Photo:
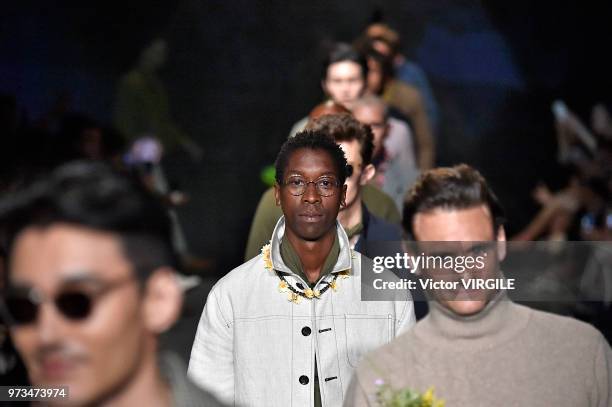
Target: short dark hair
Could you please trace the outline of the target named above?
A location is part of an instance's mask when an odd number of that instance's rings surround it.
[[[363,55],[350,45],[346,43],[334,43],[324,59],[321,74],[321,80],[324,81],[327,77],[327,72],[330,65],[341,62],[353,62],[360,65],[363,79],[366,80],[368,70],[367,61],[364,55]]]
[[[488,207],[492,217],[494,233],[496,233],[505,221],[504,211],[493,191],[489,188],[485,179],[477,170],[466,164],[461,164],[451,167],[434,168],[423,173],[408,193],[404,207],[403,222],[405,228],[409,235],[414,238],[413,221],[416,214],[431,211],[438,208],[445,209],[465,209],[484,204]]]
[[[343,150],[336,144],[332,138],[322,131],[305,130],[288,139],[281,147],[275,163],[276,175],[276,180],[279,185],[283,183],[284,173],[290,157],[296,150],[305,148],[309,149],[326,151],[331,156],[336,168],[339,183],[343,185],[348,174],[348,165]]]
[[[136,180],[116,172],[104,163],[79,161],[66,164],[59,167],[46,177],[14,193],[0,202],[0,224],[6,235],[6,253],[10,254],[15,239],[21,231],[29,227],[46,227],[58,223],[67,223],[116,234],[121,244],[126,258],[131,262],[137,277],[143,282],[157,268],[164,266],[177,267],[177,259],[171,241],[171,224],[167,211],[159,199],[147,191],[143,185]]]
[[[325,115],[313,120],[308,126],[309,130],[319,131],[324,133],[331,137],[337,143],[344,141],[350,141],[357,140],[361,147],[360,151],[364,167],[371,163],[373,151],[373,135],[370,126],[362,124],[358,121],[350,114],[337,114]]]

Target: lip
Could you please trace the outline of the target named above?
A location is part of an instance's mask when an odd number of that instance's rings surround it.
[[[40,364],[42,372],[45,378],[49,379],[54,380],[65,378],[74,370],[77,364],[74,360],[68,358],[58,357],[49,357],[42,360]]]
[[[307,212],[299,214],[299,217],[307,222],[316,222],[320,221],[323,217],[323,214],[315,212]]]

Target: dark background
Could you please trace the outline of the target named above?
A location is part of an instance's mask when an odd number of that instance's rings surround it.
[[[560,97],[585,120],[593,103],[610,101],[610,50],[612,6],[610,2],[481,1],[471,0],[361,1],[181,1],[67,2],[39,2],[3,3],[0,18],[0,92],[15,94],[24,115],[33,122],[50,110],[59,97],[68,97],[72,109],[110,123],[116,84],[120,76],[133,66],[141,49],[157,36],[169,42],[169,60],[161,74],[169,93],[172,113],[177,123],[205,149],[204,160],[197,165],[181,154],[169,156],[166,165],[170,178],[193,197],[179,213],[193,253],[217,259],[216,274],[223,274],[242,262],[250,221],[261,193],[265,190],[258,174],[265,165],[272,163],[291,126],[323,98],[318,84],[322,45],[335,40],[351,41],[375,15],[401,32],[405,54],[420,64],[429,76],[441,112],[441,127],[437,137],[439,165],[467,162],[479,168],[489,180],[509,213],[509,235],[524,225],[537,210],[529,193],[538,180],[556,181],[554,129],[550,103]]]

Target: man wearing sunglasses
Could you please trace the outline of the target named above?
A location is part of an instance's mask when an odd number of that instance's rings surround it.
[[[174,355],[158,353],[158,335],[170,327],[179,315],[182,303],[182,292],[175,277],[175,258],[170,241],[170,225],[164,206],[128,178],[116,174],[103,164],[73,163],[59,168],[46,179],[0,202],[0,218],[8,239],[8,279],[3,298],[3,318],[8,321],[12,339],[27,368],[31,384],[38,387],[68,387],[68,397],[55,400],[59,405],[168,406],[220,406],[213,397],[198,389],[186,379],[184,366]]]
[[[190,359],[189,374],[198,383],[231,405],[276,407],[341,406],[354,367],[364,353],[388,342],[415,323],[412,302],[406,290],[397,301],[361,302],[361,273],[366,271],[366,258],[351,249],[349,239],[337,220],[339,210],[346,205],[346,190],[347,162],[342,150],[326,132],[305,131],[284,143],[276,161],[275,199],[285,215],[278,221],[269,245],[263,246],[261,254],[229,273],[214,286],[209,295],[199,324]]]

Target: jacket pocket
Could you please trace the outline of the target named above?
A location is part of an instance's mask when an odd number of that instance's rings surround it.
[[[347,361],[351,367],[356,368],[363,357],[369,352],[387,343],[392,339],[393,319],[392,315],[363,315],[345,314],[345,332]]]

